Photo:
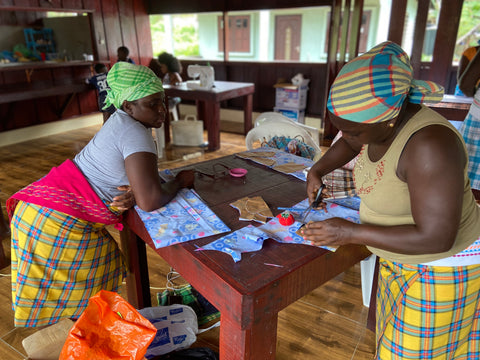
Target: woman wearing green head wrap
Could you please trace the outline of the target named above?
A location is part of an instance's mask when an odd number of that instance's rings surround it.
[[[115,105],[117,110],[90,141],[73,160],[67,160],[40,180],[20,190],[8,200],[7,206],[11,221],[12,245],[12,297],[15,314],[15,326],[32,327],[52,324],[63,318],[78,318],[86,307],[89,298],[101,290],[117,291],[125,273],[121,254],[115,241],[105,228],[105,225],[119,223],[121,212],[133,206],[135,201],[142,210],[151,211],[167,204],[181,188],[193,186],[194,171],[181,171],[172,182],[162,183],[158,174],[156,150],[151,131],[151,127],[161,127],[166,115],[164,94],[161,82],[151,70],[144,66],[122,62],[114,64],[107,77],[110,88],[106,103]]]
[[[344,134],[312,168],[307,177],[307,191],[310,202],[322,184],[322,177],[357,157],[353,173],[356,192],[361,197],[360,214],[361,225],[337,218],[307,224],[303,232],[304,238],[318,245],[339,246],[349,244],[365,245],[379,258],[380,266],[377,298],[376,359],[441,359],[480,358],[480,239],[480,209],[476,204],[470,186],[467,170],[468,157],[462,137],[448,121],[420,103],[442,99],[442,89],[434,83],[414,80],[408,56],[399,46],[391,42],[385,42],[346,64],[342,69],[331,87],[327,105],[331,122]]]

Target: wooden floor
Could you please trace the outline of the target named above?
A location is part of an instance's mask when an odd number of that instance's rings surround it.
[[[358,264],[349,270],[325,284],[286,308],[279,313],[277,359],[282,360],[316,360],[320,359],[333,360],[354,360],[372,359],[374,355],[374,334],[366,329],[367,309],[362,303],[360,271]],[[5,200],[17,190],[47,173],[52,166],[58,165],[68,158],[72,158],[92,137],[100,126],[86,128],[0,148],[0,198],[5,215]],[[0,360],[14,360],[27,358],[21,343],[24,338],[34,333],[37,329],[14,328],[10,294],[10,266],[0,270]],[[245,150],[244,135],[221,132],[221,150],[207,153],[201,148],[183,147],[169,147],[163,159],[159,160],[159,168],[173,168]],[[166,275],[171,268],[150,248],[148,253],[152,303],[156,305],[156,293],[163,291],[166,285]],[[198,336],[195,346],[207,346],[218,351],[218,339],[219,331],[217,327]],[[3,238],[3,245],[9,257],[9,238]],[[111,229],[113,236],[118,238],[118,233]],[[181,285],[183,279],[177,279],[176,284]],[[124,285],[119,293],[125,295]]]

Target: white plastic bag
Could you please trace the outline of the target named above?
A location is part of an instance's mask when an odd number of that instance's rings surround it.
[[[204,143],[203,124],[203,120],[197,120],[195,115],[186,115],[184,120],[172,121],[171,120],[170,125],[172,130],[173,144],[177,146],[199,146]]]
[[[157,333],[153,341],[150,345],[145,356],[147,359],[181,349],[187,348],[195,342],[198,331],[198,323],[196,314],[191,307],[185,305],[176,304],[168,306],[159,306],[146,308],[139,310],[140,314],[150,321],[157,329]]]

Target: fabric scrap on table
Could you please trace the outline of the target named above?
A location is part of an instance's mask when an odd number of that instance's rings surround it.
[[[327,198],[323,200],[326,202],[336,204],[344,207],[358,211],[360,208],[360,203],[361,199],[357,196],[347,196],[349,197],[333,198]]]
[[[263,241],[269,237],[269,235],[265,233],[259,228],[249,225],[248,226],[233,232],[204,246],[200,250],[217,250],[231,255],[234,261],[237,262],[241,260],[241,253],[257,251],[261,249],[263,245]]]
[[[246,151],[238,153],[236,155],[243,158],[247,158],[264,157],[272,157],[275,155],[275,151],[270,151],[262,149],[257,149],[259,150],[251,151]]]
[[[160,248],[178,243],[231,231],[206,204],[193,189],[181,189],[173,200],[169,202],[166,206],[151,212],[145,212],[135,205],[135,209],[142,220],[153,241],[156,248]]]
[[[303,224],[303,223],[297,220],[301,218],[303,211],[309,206],[308,199],[306,199],[293,206],[291,211],[296,220],[294,224],[287,226],[281,225],[278,218],[274,217],[265,224],[256,228],[251,225],[224,236],[204,246],[200,250],[215,250],[224,252],[232,256],[233,260],[237,262],[241,260],[241,253],[261,250],[264,239],[271,238],[282,243],[301,244],[315,246],[311,241],[306,241],[303,237],[296,233]],[[327,211],[313,209],[307,217],[307,221],[320,221],[335,217],[340,217],[356,223],[360,223],[358,211],[332,203],[327,203]],[[332,251],[336,251],[335,247],[322,246],[320,247]]]
[[[273,215],[267,204],[265,202],[262,197],[258,196],[254,197],[245,197],[236,201],[230,205],[235,208],[240,212],[240,220],[244,220],[248,221],[253,220],[258,222],[265,223],[268,218],[273,218]]]
[[[307,173],[305,169],[310,167],[315,163],[311,159],[305,158],[273,148],[267,152],[261,148],[258,148],[247,151],[234,154],[238,157],[256,162],[269,167],[276,171],[291,175],[301,180],[306,181],[306,177]],[[293,166],[298,166],[298,169],[293,169]],[[287,167],[281,166],[287,164],[289,165]]]
[[[293,162],[292,163],[288,163],[280,165],[274,166],[273,169],[277,171],[290,174],[290,173],[294,173],[300,171],[302,171],[308,167],[303,164],[297,164]]]

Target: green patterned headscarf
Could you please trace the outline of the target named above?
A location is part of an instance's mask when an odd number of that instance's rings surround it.
[[[121,108],[124,101],[134,101],[156,93],[164,91],[161,81],[153,71],[147,67],[142,65],[136,65],[126,62],[117,62],[112,67],[107,76],[107,81],[109,88],[103,109],[107,108],[113,104],[117,109]]]

